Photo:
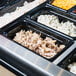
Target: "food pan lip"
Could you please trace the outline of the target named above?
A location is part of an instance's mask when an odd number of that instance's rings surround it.
[[[47,60],[52,61],[52,62],[65,51],[67,50],[65,49],[67,49],[74,43],[72,39],[68,39],[68,38],[66,39],[70,41],[68,43],[70,44],[68,45],[60,52],[52,58],[48,59],[40,55],[35,52],[31,51],[34,53],[46,59]],[[4,35],[3,34],[4,31],[6,31],[1,29],[1,33],[3,36],[7,38],[13,42],[17,43],[19,45],[24,48],[28,49],[30,52],[31,50],[23,46],[17,42],[16,42]],[[27,22],[28,23],[33,24],[33,23],[27,20],[25,21],[25,20],[22,22]],[[9,26],[11,24],[6,25]],[[36,26],[35,23],[34,25]],[[41,28],[40,25],[39,27]],[[37,22],[37,24],[38,24],[38,23]],[[17,26],[16,25],[16,27],[17,27]],[[44,28],[43,27],[43,29],[44,29]]]
[[[76,48],[75,48],[64,58],[58,65],[61,63],[65,60],[66,60],[67,57],[75,53],[73,52],[76,51]]]
[[[30,17],[34,16],[31,14],[33,13],[36,11],[37,11],[41,10],[42,11],[41,9],[43,8],[47,8],[44,10],[48,9],[51,10],[50,12],[58,16],[65,18],[69,21],[72,21],[72,23],[76,23],[76,20],[68,17],[60,14],[61,13],[58,13],[50,9],[49,6],[48,8],[46,4],[43,4],[31,10],[24,15],[25,16],[31,19],[32,20],[34,20]],[[75,41],[76,39],[76,37],[73,37],[66,34],[57,30],[43,24],[43,26],[45,26],[47,28],[53,29],[54,30],[65,35],[74,39]],[[38,23],[42,24],[42,23],[35,21]],[[37,13],[35,13],[35,14],[36,14]]]
[[[64,9],[56,6],[52,5],[52,2],[55,0],[48,0],[47,3],[48,6],[52,7],[52,8],[63,12],[68,13],[68,10],[72,9],[74,6],[70,8],[67,10]]]
[[[66,68],[61,67],[61,66],[66,59],[67,58],[69,57],[69,59],[72,58],[68,56],[73,55],[74,55],[74,51],[76,51],[76,46],[64,59],[56,65],[58,66],[66,70],[67,72],[68,70],[65,69]],[[73,73],[69,71],[70,72],[70,73],[74,74],[75,73]],[[76,75],[76,74],[75,74],[75,75]]]

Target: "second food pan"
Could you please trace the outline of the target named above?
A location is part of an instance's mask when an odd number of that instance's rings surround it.
[[[58,66],[62,67],[62,68],[75,74],[76,74],[76,47],[72,52],[59,63]]]
[[[49,31],[49,30],[46,29],[45,27],[41,27],[42,25],[38,24],[38,23],[34,23],[34,22],[32,22],[32,20],[28,19],[27,18],[23,20],[18,20],[18,21],[15,21],[10,24],[9,24],[1,29],[1,34],[4,35],[6,38],[9,38],[12,41],[16,42],[18,44],[22,46],[23,45],[23,48],[25,46],[25,48],[27,48],[29,52],[30,51],[30,49],[35,49],[35,50],[31,50],[33,52],[41,56],[50,61],[54,61],[57,57],[60,56],[63,52],[66,51],[66,49],[68,49],[73,44],[73,40],[71,38],[68,38],[68,37],[61,35],[55,32],[55,31],[52,31],[52,30]],[[57,51],[58,48],[60,47],[61,48],[60,46],[62,45],[63,49],[59,51],[61,51],[55,54],[56,51]],[[15,39],[19,39],[19,44],[18,41],[14,41],[14,39],[15,37],[18,36],[18,38]],[[35,44],[35,45],[33,45],[35,43],[38,41],[40,43],[38,46]],[[54,55],[53,57],[50,58],[48,58],[48,55]],[[30,47],[30,49],[28,48],[31,44],[32,43],[32,46],[34,46],[32,48]],[[47,50],[44,52],[44,49],[51,49],[49,51]],[[27,40],[28,42],[21,41],[23,37],[23,40],[25,40],[26,41]],[[43,47],[42,53],[39,49],[39,48],[42,49],[42,47]],[[20,31],[23,32],[20,35],[18,35],[20,33]],[[28,44],[27,46],[24,45],[25,43]],[[27,39],[24,39],[25,37],[27,37]],[[33,40],[30,39],[34,39],[34,42],[33,42]],[[25,30],[25,31],[21,31],[21,30]],[[20,37],[22,35],[22,38]],[[51,46],[51,45],[54,45],[54,46]],[[20,40],[19,38],[21,38]],[[37,48],[35,48],[37,46]],[[51,46],[51,48],[49,48]],[[49,45],[50,42],[50,45]],[[30,31],[30,33],[29,32]],[[31,32],[31,31],[33,31]],[[28,32],[26,33],[26,32]],[[30,33],[32,33],[30,34]],[[31,35],[31,34],[33,34]],[[39,39],[41,39],[39,40]],[[50,39],[48,40],[48,39]],[[52,40],[50,41],[50,40]],[[47,43],[45,44],[45,43]],[[51,43],[53,43],[51,44]],[[52,50],[54,50],[52,51]],[[37,51],[35,52],[35,51]],[[50,53],[49,52],[50,51]],[[55,52],[53,53],[53,52]],[[30,30],[31,30],[31,31]],[[24,34],[25,34],[25,35]],[[28,37],[29,36],[29,37]],[[30,41],[31,41],[31,42]],[[24,42],[24,43],[23,42]],[[33,42],[33,43],[32,42]],[[29,44],[28,43],[29,43]],[[22,45],[21,44],[22,44]],[[44,45],[43,45],[44,44]],[[49,45],[49,46],[48,45]],[[44,47],[43,47],[44,46]],[[54,49],[53,49],[54,48]],[[37,49],[38,49],[38,50]],[[38,50],[39,50],[39,51]],[[54,54],[55,54],[55,55]]]
[[[59,31],[57,32],[62,32],[62,33],[67,35],[68,36],[73,37],[71,38],[76,39],[76,20],[73,19],[63,15],[60,14],[62,13],[58,13],[54,10],[49,7],[48,8],[46,4],[43,4],[39,6],[30,11],[26,14],[27,17],[35,21],[36,22],[41,23],[48,26],[43,26],[45,27],[51,29],[49,28],[54,28],[52,29]]]

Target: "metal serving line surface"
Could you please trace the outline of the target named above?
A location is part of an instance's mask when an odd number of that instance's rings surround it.
[[[56,66],[57,63],[58,65],[58,59],[60,63],[61,60],[60,61],[60,57],[63,57],[61,58],[62,60],[64,58],[65,54],[66,52],[67,54],[66,55],[68,55],[74,48],[75,46],[76,48],[76,42],[71,46],[73,47],[71,47],[67,50],[59,57],[57,57],[59,58],[54,61],[55,64],[52,63],[42,57],[40,57],[40,56],[36,54],[31,51],[30,51],[27,49],[19,45],[8,39],[1,35],[0,36],[0,50],[1,48],[0,53],[1,51],[0,55],[1,59],[3,55],[6,61],[7,58],[7,64],[9,61],[13,63],[13,64],[17,62],[15,61],[18,61],[19,59],[19,61],[18,65],[22,66],[20,67],[23,68],[23,72],[25,75],[25,68],[24,70],[25,66],[27,68],[32,67],[30,68],[36,70],[37,73],[41,73],[41,76],[44,76],[42,75],[47,76],[75,76],[75,75],[67,71],[64,71],[66,70],[59,68],[61,67]],[[69,53],[68,50],[71,50]],[[7,57],[8,55],[9,59]]]

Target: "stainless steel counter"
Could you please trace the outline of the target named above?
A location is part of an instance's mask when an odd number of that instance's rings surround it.
[[[29,50],[19,45],[8,39],[1,35],[0,36],[0,49],[2,49],[0,53],[0,56],[2,56],[2,53],[6,59],[7,55],[10,57],[9,60],[10,62],[13,61],[14,64],[16,62],[11,59],[13,58],[12,57],[15,59],[17,60],[15,61],[19,60],[20,61],[19,65],[20,64],[22,68],[22,65],[24,69],[25,68],[24,65],[27,65],[33,69],[39,72],[40,74],[41,72],[41,76],[44,76],[42,75],[47,76],[76,76],[76,75],[73,74],[63,69],[62,69],[55,64],[57,64],[67,55],[76,47],[76,42],[67,50],[59,57],[52,63],[45,59],[36,54],[31,51],[27,51]],[[23,72],[25,75],[25,71],[24,73],[25,69]]]

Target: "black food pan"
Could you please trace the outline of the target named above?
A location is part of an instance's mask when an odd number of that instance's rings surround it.
[[[57,13],[56,11],[53,10],[54,10],[46,6],[46,4],[43,4],[33,9],[33,10],[30,11],[26,14],[27,17],[35,21],[34,21],[39,23],[37,20],[39,15],[40,16],[40,15],[54,15],[58,17],[59,21],[61,23],[61,22],[66,22],[69,21],[75,24],[74,25],[76,25],[76,20],[73,19],[63,15],[63,14],[61,15],[61,13]],[[69,36],[68,34],[67,36],[71,37],[71,38],[76,39],[76,37],[74,36],[75,37]],[[49,28],[49,29],[51,28],[52,30],[53,28],[50,27],[50,28],[47,26],[44,25],[43,26],[45,26],[46,28]],[[59,31],[58,32],[62,33],[63,35],[64,33],[61,32]],[[55,28],[54,30],[56,30],[57,31]],[[46,21],[47,22],[47,21]],[[41,23],[40,24],[41,24]],[[65,35],[66,35],[66,34]]]
[[[64,69],[68,71],[70,71],[69,66],[68,68],[69,65],[74,63],[75,62],[76,64],[76,47],[72,52],[61,61],[58,65],[59,66]]]
[[[55,0],[47,0],[49,5],[52,7],[57,9],[61,11],[67,11],[74,7],[73,5],[72,7],[68,9],[64,9],[59,7],[52,4]]]
[[[55,11],[67,12],[67,10],[65,10],[56,6],[52,5],[52,4],[54,0],[47,0],[47,5],[51,7],[50,8],[57,10]]]
[[[49,6],[49,7],[57,12],[61,13],[69,17],[76,19],[76,17],[72,14],[70,13],[72,12],[68,11],[72,9],[76,7],[74,6],[72,7],[67,10],[61,8],[53,5],[52,2],[53,4],[54,0],[48,0],[47,2],[47,6]]]
[[[37,34],[41,34],[41,38],[45,39],[47,37],[53,38],[52,39],[57,41],[56,44],[61,45],[61,44],[65,45],[65,48],[53,57],[49,59],[46,60],[53,61],[54,60],[61,54],[65,51],[67,50],[65,49],[67,49],[73,44],[73,40],[72,39],[59,34],[54,31],[50,30],[51,31],[47,30],[44,26],[43,28],[42,25],[34,22],[31,20],[27,18],[23,21],[24,20],[20,21],[22,20],[16,21],[15,21],[11,23],[6,26],[5,25],[2,29],[1,27],[1,34],[5,36],[5,37],[10,39],[10,40],[14,42],[16,41],[13,41],[14,36],[15,38],[16,33],[20,31],[22,29],[26,31],[31,30],[34,32],[39,33]],[[20,44],[16,42],[18,44],[20,45]],[[29,50],[28,47],[27,49]],[[23,45],[21,45],[21,46],[22,46]],[[25,46],[25,48],[26,48],[26,47]],[[34,53],[35,53],[35,52],[34,51]],[[36,52],[36,54],[37,54],[37,53]],[[38,53],[38,55],[39,55],[39,54]],[[45,59],[46,59],[46,58],[45,57]]]
[[[49,6],[55,10],[61,11],[62,13],[62,11],[68,13],[68,10],[73,9],[71,8],[76,7],[74,6],[72,7],[67,10],[64,9],[59,7],[52,4],[55,0],[47,0],[47,5]]]

